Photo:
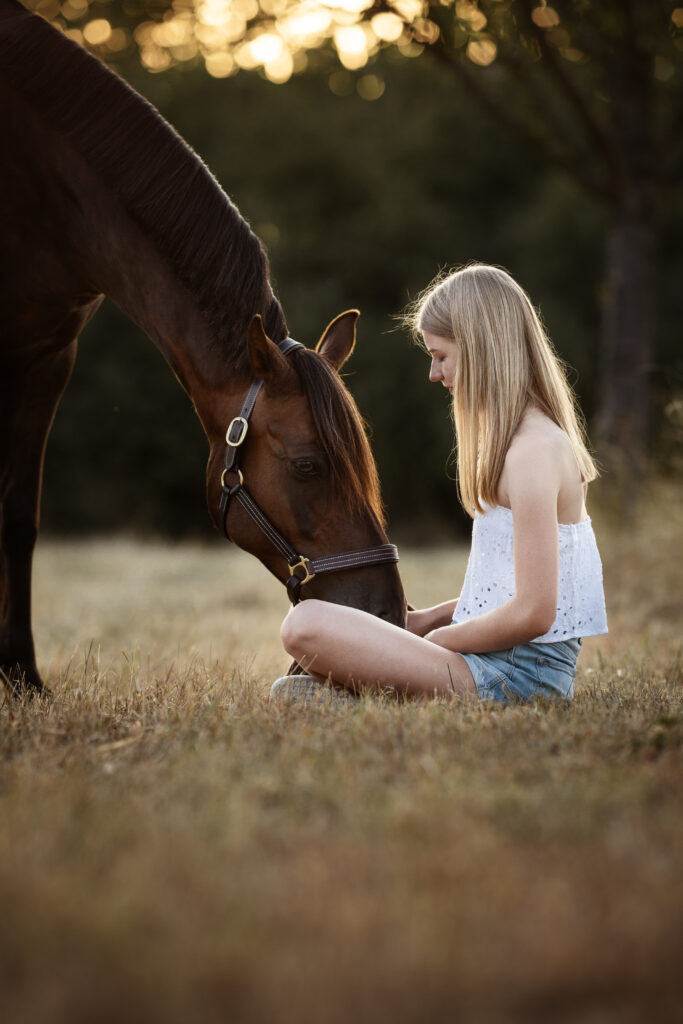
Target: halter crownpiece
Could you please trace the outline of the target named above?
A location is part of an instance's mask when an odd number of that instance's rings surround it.
[[[287,337],[277,344],[283,355],[287,355],[297,347],[306,347],[294,339]]]
[[[247,436],[250,418],[264,380],[255,380],[250,386],[238,416],[234,417],[226,430],[226,450],[224,467],[221,476],[221,495],[219,509],[224,535],[230,540],[227,530],[227,517],[230,499],[235,498],[288,564],[290,575],[285,584],[289,598],[295,605],[301,600],[300,589],[318,574],[365,566],[394,563],[399,561],[398,549],[391,543],[310,559],[298,553],[281,534],[247,491],[239,464],[240,450]],[[277,343],[283,355],[288,355],[302,344],[288,337]],[[231,486],[225,480],[229,473],[237,474],[237,482]]]

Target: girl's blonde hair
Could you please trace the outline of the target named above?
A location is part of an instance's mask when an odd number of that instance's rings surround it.
[[[509,446],[530,403],[538,407],[568,435],[584,482],[597,478],[598,470],[587,448],[585,424],[562,362],[558,357],[527,294],[504,269],[476,262],[436,279],[417,300],[406,318],[416,335],[426,333],[453,340],[459,345],[453,392],[453,410],[458,458],[458,484],[461,503],[471,516],[483,511],[483,505],[496,505],[497,488]]]

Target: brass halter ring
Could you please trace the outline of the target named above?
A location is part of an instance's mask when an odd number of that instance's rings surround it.
[[[225,476],[227,472],[236,472],[239,479],[239,484],[241,488],[244,484],[244,480],[243,475],[241,469],[237,468],[230,470],[226,468],[222,470],[221,479],[221,486],[225,488]]]
[[[291,575],[299,579],[301,586],[315,577],[316,573],[311,571],[310,566],[310,560],[306,557],[302,555],[297,562],[288,563]],[[298,576],[295,570],[299,568],[303,569],[306,575],[303,577]]]

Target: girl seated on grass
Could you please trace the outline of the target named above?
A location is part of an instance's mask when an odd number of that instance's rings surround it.
[[[581,418],[561,364],[526,293],[503,269],[475,263],[436,281],[419,300],[409,320],[431,358],[430,380],[447,388],[452,396],[457,445],[460,500],[474,521],[470,557],[460,597],[426,609],[409,611],[406,631],[360,610],[309,598],[290,610],[282,625],[282,645],[311,676],[282,678],[273,685],[273,694],[303,694],[320,682],[354,691],[391,689],[409,696],[476,695],[489,701],[530,700],[536,696],[571,698],[582,638],[607,632],[600,556],[585,505],[587,485],[598,473],[586,446]]]

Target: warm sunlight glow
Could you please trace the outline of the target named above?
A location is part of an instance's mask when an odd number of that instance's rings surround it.
[[[260,66],[260,62],[254,57],[250,42],[244,42],[235,47],[232,52],[236,63],[238,67],[247,70],[254,70]]]
[[[490,37],[485,36],[472,40],[468,43],[466,52],[469,59],[474,63],[481,66],[486,66],[490,64],[495,60],[497,53],[497,47],[495,41]]]
[[[341,63],[350,70],[359,69],[367,63],[368,56],[367,39],[366,34],[360,25],[353,26],[341,26],[335,29],[334,40]]]
[[[228,0],[227,6],[239,17],[247,21],[256,17],[259,13],[259,5],[258,0]],[[211,2],[223,3],[223,0],[211,0]],[[204,1],[209,3],[209,0]]]
[[[439,38],[440,30],[438,26],[433,22],[427,19],[421,18],[417,18],[413,26],[415,33],[416,39],[427,44],[432,44]]]
[[[274,63],[282,55],[284,47],[283,41],[281,37],[274,33],[263,33],[253,38],[250,44],[251,50],[254,60],[263,65]]]
[[[84,41],[83,34],[79,29],[68,29],[63,33],[73,41],[82,46],[84,45]]]
[[[422,0],[395,0],[391,5],[406,22],[411,22],[416,18],[421,16],[425,13],[426,5]]]
[[[404,24],[398,16],[392,13],[386,12],[375,15],[371,20],[371,27],[378,38],[384,41],[394,42],[402,35]]]
[[[373,6],[373,0],[324,0],[324,6],[340,11],[348,12],[354,14],[358,14]]]
[[[109,0],[24,0],[72,38],[112,55],[137,47],[143,67],[155,72],[201,59],[211,77],[227,77],[242,69],[255,71],[275,83],[282,83],[307,68],[310,52],[321,48],[335,51],[342,69],[329,75],[330,88],[339,95],[355,93],[370,101],[379,98],[385,90],[384,79],[373,73],[348,82],[344,75],[362,70],[382,48],[390,48],[402,58],[415,58],[440,39],[440,26],[430,18],[430,0],[337,0],[156,0],[142,5],[130,28],[116,26],[102,16],[88,20],[90,12],[100,11]],[[484,67],[496,59],[497,47],[493,34],[483,32],[488,22],[477,0],[439,0],[455,20],[447,44],[465,49],[470,60]],[[536,0],[531,14],[537,25],[551,29],[553,46],[568,60],[582,58],[559,33],[563,32],[556,11],[544,0]],[[676,8],[670,16],[675,27],[683,8]]]
[[[333,22],[332,14],[329,10],[309,5],[300,4],[295,7],[293,12],[279,22],[279,28],[283,35],[295,44],[305,45],[310,41],[314,46],[317,40],[325,38]]]
[[[192,27],[188,20],[182,19],[173,19],[162,22],[161,24],[155,25],[151,32],[151,38],[158,45],[162,47],[168,47],[179,46],[188,42],[192,37]]]
[[[532,19],[536,25],[542,28],[551,28],[556,27],[561,22],[558,13],[552,7],[548,7],[543,1],[542,5],[534,9],[531,15]]]
[[[61,6],[60,12],[62,16],[68,20],[75,20],[83,16],[87,10],[88,5],[86,0],[67,0]]]
[[[206,55],[205,62],[207,71],[213,78],[224,78],[234,73],[236,69],[235,62],[230,54],[226,52],[217,52]]]
[[[290,6],[289,0],[260,0],[260,6],[262,11],[266,14],[277,18],[278,17],[286,13]]]
[[[87,24],[83,30],[83,34],[86,41],[92,45],[100,45],[106,42],[111,34],[112,29],[110,23],[105,19],[95,19]]]
[[[154,44],[141,48],[141,60],[144,66],[149,70],[153,72],[159,72],[167,69],[172,63],[171,55],[167,51],[162,49]]]
[[[383,79],[374,74],[369,74],[359,77],[357,84],[357,92],[364,100],[373,101],[378,99],[385,93],[385,84]]]
[[[487,23],[486,17],[479,8],[475,0],[456,0],[455,7],[456,17],[468,23],[470,30],[478,32],[484,29]]]
[[[107,50],[111,52],[115,52],[123,50],[127,47],[130,41],[130,35],[126,30],[119,28],[113,29],[105,44]]]
[[[281,84],[289,80],[294,70],[294,62],[289,50],[283,49],[277,58],[271,60],[266,63],[264,68],[267,78],[271,81],[277,84]]]

